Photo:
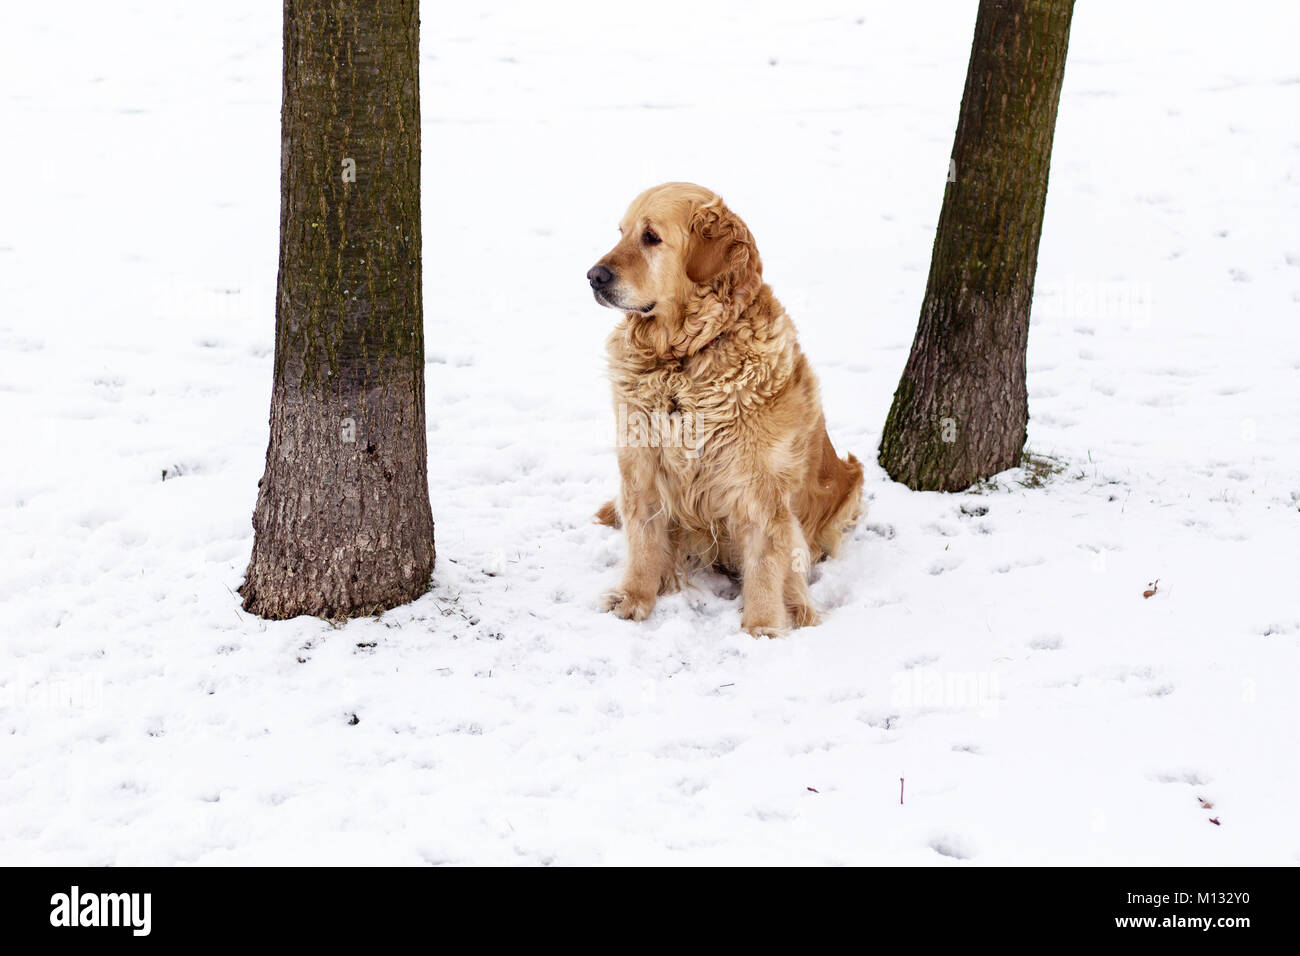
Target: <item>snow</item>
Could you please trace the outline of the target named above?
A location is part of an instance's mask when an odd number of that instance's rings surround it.
[[[14,5],[0,40],[0,116],[7,174],[0,189],[0,385],[6,426],[0,466],[0,862],[52,864],[1277,864],[1298,862],[1300,542],[1300,75],[1293,56],[1300,11],[1294,4],[1079,3],[1061,106],[1029,351],[1030,449],[1055,468],[1005,473],[979,492],[916,494],[887,480],[873,454],[918,316],[972,33],[975,4],[765,3],[566,4],[425,5],[422,50],[427,370],[431,488],[439,553],[434,590],[415,604],[337,628],[313,618],[270,624],[242,613],[236,595],[251,546],[251,514],[266,447],[278,221],[279,5],[251,0],[185,4]],[[602,345],[612,314],[591,302],[582,274],[612,243],[623,207],[644,186],[676,178],[717,188],[754,229],[770,280],[821,377],[831,438],[867,463],[868,517],[812,586],[826,623],[776,641],[739,632],[739,600],[725,580],[705,574],[637,625],[595,611],[597,595],[617,581],[622,536],[589,520],[617,482]]]

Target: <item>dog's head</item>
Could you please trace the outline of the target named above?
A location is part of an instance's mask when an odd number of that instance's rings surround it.
[[[643,338],[655,343],[656,351],[686,353],[709,342],[743,311],[762,285],[760,257],[747,227],[713,192],[692,183],[668,183],[648,189],[634,200],[620,223],[621,240],[586,274],[597,302],[626,313]]]

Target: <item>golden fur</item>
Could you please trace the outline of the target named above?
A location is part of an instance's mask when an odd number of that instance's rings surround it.
[[[647,190],[632,203],[621,223],[622,239],[591,271],[609,270],[591,281],[599,302],[626,312],[607,342],[619,441],[620,495],[597,513],[597,520],[626,528],[629,558],[620,587],[606,594],[603,606],[620,617],[643,621],[659,594],[676,590],[692,568],[713,566],[741,575],[743,600],[742,626],[753,635],[777,635],[818,621],[806,581],[811,563],[835,552],[843,531],[859,517],[863,469],[855,457],[838,458],[826,433],[817,380],[797,342],[794,326],[762,277],[760,256],[747,227],[713,192],[693,184],[669,183]]]

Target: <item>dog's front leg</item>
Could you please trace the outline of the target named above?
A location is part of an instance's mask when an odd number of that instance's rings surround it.
[[[640,621],[648,617],[665,582],[673,579],[673,558],[668,516],[656,489],[654,479],[655,469],[654,450],[646,449],[620,448],[619,460],[621,476],[621,516],[628,544],[628,560],[620,586],[604,595],[603,608],[622,618]]]
[[[785,598],[785,581],[791,553],[791,514],[782,506],[775,514],[762,516],[750,522],[743,533],[742,574],[743,599],[742,628],[754,636],[781,636],[790,630]]]

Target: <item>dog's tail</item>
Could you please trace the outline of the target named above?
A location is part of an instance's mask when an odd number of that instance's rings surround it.
[[[834,556],[845,532],[855,525],[862,515],[863,466],[853,454],[848,454],[845,459],[838,459],[827,438],[826,443],[827,456],[823,461],[823,474],[827,479],[826,494],[820,503],[820,514],[814,519],[812,541],[823,556]]]
[[[621,519],[619,515],[614,501],[610,500],[603,504],[597,511],[594,516],[594,521],[599,524],[616,528],[621,528]]]

